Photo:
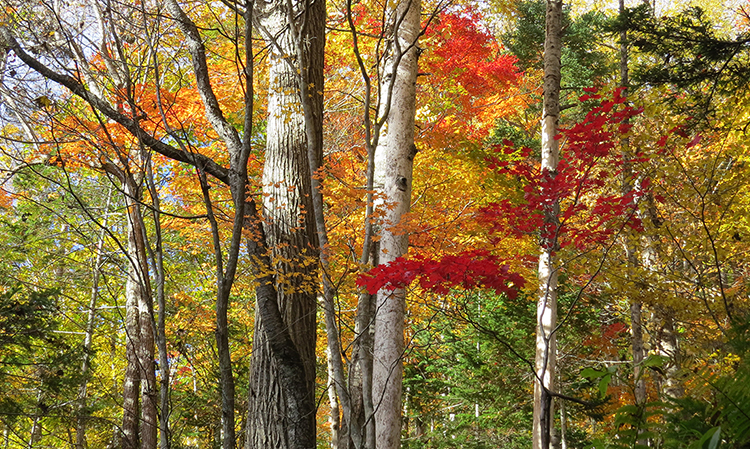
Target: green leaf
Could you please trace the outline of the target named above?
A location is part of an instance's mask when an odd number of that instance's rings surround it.
[[[709,430],[705,433],[694,447],[705,449],[716,449],[720,443],[721,431],[721,427],[717,426]]]
[[[708,446],[708,449],[716,449],[719,445],[721,441],[721,426],[718,426],[713,434]]]
[[[645,367],[662,367],[667,360],[668,362],[668,357],[661,356],[657,355],[651,355],[642,361],[642,365]]]
[[[592,368],[586,368],[581,372],[581,376],[585,378],[592,379],[596,379],[601,377],[607,374],[607,372],[606,371],[602,371]]]
[[[612,376],[612,373],[608,373],[604,376],[603,376],[599,383],[599,392],[601,397],[605,397],[606,395],[607,389],[611,380]]]

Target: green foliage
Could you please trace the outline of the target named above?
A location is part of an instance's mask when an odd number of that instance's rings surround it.
[[[538,132],[530,132],[509,121],[504,119],[499,119],[487,143],[490,145],[498,145],[502,144],[503,140],[510,140],[516,147],[521,148],[526,147],[532,149],[540,148],[541,144],[541,140]]]
[[[594,440],[588,448],[595,449],[644,449],[652,446],[646,444],[650,441],[654,444],[658,444],[665,429],[662,418],[667,404],[660,402],[651,402],[641,405],[626,405],[621,407],[615,412],[614,421],[615,431],[612,435]]]
[[[596,41],[603,36],[605,17],[602,13],[591,11],[575,18],[571,17],[570,8],[566,6],[563,13],[562,60],[562,90],[579,89],[600,84],[612,70],[612,64],[608,62],[606,54],[596,47]],[[521,2],[518,6],[518,14],[514,29],[502,37],[503,42],[510,52],[519,59],[519,68],[539,70],[543,69],[543,57],[542,50],[544,46],[546,2],[537,0]]]
[[[404,448],[446,448],[450,447],[483,448],[499,447],[510,448],[525,448],[531,445],[531,385],[530,370],[526,360],[533,359],[533,313],[533,303],[523,299],[512,301],[492,295],[471,293],[461,298],[455,308],[437,311],[429,329],[417,332],[414,339],[415,349],[405,368],[405,389],[410,433],[404,436]]]
[[[59,297],[56,290],[33,291],[14,286],[0,293],[0,390],[4,392],[0,404],[0,416],[11,422],[23,416],[31,416],[40,411],[44,414],[54,412],[61,413],[60,407],[64,408],[80,378],[77,367],[81,358],[80,347],[71,345],[58,331],[61,325],[58,303]]]
[[[688,449],[745,448],[750,444],[750,366],[748,362],[748,327],[746,320],[733,329],[733,337],[728,346],[734,350],[739,357],[739,361],[731,371],[719,375],[715,374],[697,373],[697,381],[705,383],[703,387],[691,390],[687,396],[679,398],[669,398],[665,401],[653,401],[640,405],[628,404],[615,411],[612,434],[594,441],[590,447],[595,449],[656,447],[666,449]],[[602,383],[614,370],[587,368],[581,372],[581,376],[592,379],[600,379]],[[663,357],[652,355],[643,361],[643,367],[661,368],[665,361]],[[651,442],[647,447],[644,442]]]
[[[732,370],[720,374],[698,373],[705,386],[687,397],[674,399],[673,412],[666,416],[670,429],[665,438],[665,448],[681,448],[680,442],[690,442],[692,447],[700,448],[713,447],[717,433],[721,435],[721,447],[730,448],[740,448],[750,446],[750,365],[748,347],[750,340],[749,328],[746,319],[733,329],[732,338],[727,346],[740,358]]]
[[[732,96],[746,91],[750,80],[750,33],[747,29],[732,36],[721,35],[716,24],[712,23],[700,7],[688,8],[677,15],[657,18],[647,3],[630,9],[615,23],[615,28],[628,30],[632,44],[642,54],[633,73],[635,82],[650,85],[672,85],[671,105],[681,104],[673,100],[689,97],[690,101],[679,107],[693,116],[706,116],[711,113],[715,103],[724,95]]]
[[[602,398],[606,397],[608,388],[613,376],[617,370],[615,366],[610,366],[603,370],[598,370],[590,367],[583,370],[580,375],[584,378],[594,380],[598,379],[598,386],[599,396]]]

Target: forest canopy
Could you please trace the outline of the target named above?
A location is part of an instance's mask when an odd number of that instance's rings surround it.
[[[136,2],[4,0],[0,16],[0,444],[4,448],[394,449],[399,448],[746,448],[750,440],[750,3],[739,1],[582,3],[547,0],[469,2],[445,0],[140,1]]]

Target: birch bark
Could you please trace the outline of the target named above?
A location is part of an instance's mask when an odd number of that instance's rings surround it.
[[[544,206],[544,220],[540,241],[541,251],[538,268],[539,296],[537,304],[536,377],[534,388],[533,449],[548,449],[550,445],[550,437],[553,420],[552,397],[550,393],[554,391],[554,385],[556,362],[556,340],[558,265],[556,253],[557,249],[557,235],[559,224],[559,201],[551,198]],[[541,169],[544,176],[555,178],[559,159],[559,144],[555,137],[557,135],[560,110],[559,103],[561,68],[562,0],[547,0],[546,13],[546,30],[544,52],[544,88],[542,130]]]
[[[421,0],[402,0],[389,5],[386,11],[386,52],[381,76],[378,115],[386,118],[375,154],[374,188],[380,195],[374,207],[381,212],[382,220],[380,232],[378,264],[386,264],[407,253],[408,247],[408,235],[399,228],[403,215],[409,211],[411,198],[413,161],[417,151],[414,142],[416,84],[418,59],[417,40],[421,30],[420,16]],[[381,290],[377,293],[373,358],[373,400],[375,411],[375,440],[377,449],[394,449],[400,447],[402,378],[403,374],[402,358],[404,347],[405,290],[399,289],[392,291]]]
[[[638,297],[630,297],[631,342],[633,362],[634,394],[636,405],[644,405],[646,398],[645,380],[642,374],[642,362],[644,358],[644,350],[642,320],[642,303]],[[623,174],[622,193],[627,194],[633,190],[634,185],[630,146],[630,139],[626,137],[622,139]],[[620,84],[624,89],[624,95],[628,94],[629,80],[629,55],[627,31],[623,30],[620,34]],[[625,247],[628,269],[628,277],[632,278],[634,274],[634,269],[638,264],[638,253],[637,240],[631,236],[626,236]],[[622,16],[625,12],[625,5],[624,0],[619,0],[619,12]],[[647,444],[642,439],[639,444]]]

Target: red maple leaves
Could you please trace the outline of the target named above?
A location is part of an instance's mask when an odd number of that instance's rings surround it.
[[[591,109],[583,120],[570,128],[561,130],[556,138],[562,140],[564,148],[563,155],[554,173],[539,170],[537,161],[530,157],[531,150],[527,148],[516,149],[511,142],[505,141],[494,149],[497,155],[489,159],[490,167],[507,176],[516,178],[522,185],[523,201],[517,202],[506,200],[489,205],[484,212],[484,218],[490,225],[491,232],[501,237],[506,235],[517,236],[540,232],[541,240],[554,241],[560,249],[570,245],[580,250],[597,243],[601,244],[620,228],[612,223],[619,220],[624,224],[638,230],[642,226],[634,212],[635,204],[634,192],[621,193],[617,187],[624,161],[618,146],[619,136],[630,131],[629,119],[642,111],[625,105],[625,99],[619,89],[614,91],[612,98],[600,101],[599,105]],[[544,208],[559,204],[558,223],[544,223]],[[601,98],[599,94],[589,93],[581,97],[581,101]],[[643,155],[634,155],[639,161]],[[500,216],[505,218],[502,222],[498,220]]]
[[[477,14],[469,8],[461,14],[452,13],[442,14],[436,22],[425,33],[426,40],[436,40],[432,51],[435,57],[428,61],[426,69],[440,80],[452,78],[469,93],[471,97],[480,97],[515,82],[521,74],[515,66],[516,58],[510,55],[502,54],[498,43],[492,34],[479,28],[477,24],[482,22]]]
[[[519,275],[510,271],[502,259],[486,250],[475,250],[457,255],[447,255],[437,260],[424,257],[417,257],[413,259],[399,258],[389,264],[376,266],[365,276],[361,276],[358,283],[372,294],[383,288],[390,290],[405,287],[419,277],[419,284],[423,289],[443,294],[456,287],[467,289],[480,288],[492,289],[499,293],[505,293],[508,297],[516,298],[517,290],[525,284],[525,280]]]
[[[626,105],[622,91],[618,89],[607,100],[590,90],[580,101],[601,100],[580,123],[562,131],[557,138],[562,140],[564,151],[555,173],[541,171],[529,148],[516,148],[507,140],[494,148],[496,155],[488,159],[489,166],[499,174],[515,180],[522,193],[514,200],[508,199],[490,204],[483,209],[480,217],[488,226],[488,239],[495,242],[505,238],[539,234],[540,241],[554,241],[559,249],[567,247],[580,251],[611,241],[612,235],[627,227],[640,231],[642,225],[635,213],[636,203],[633,190],[622,193],[620,186],[621,168],[625,162],[619,148],[620,136],[630,130],[629,120],[642,111]],[[400,258],[386,265],[377,266],[359,278],[358,283],[372,294],[381,289],[391,290],[404,287],[417,280],[423,289],[444,294],[452,288],[487,288],[514,298],[526,281],[508,268],[508,261],[486,250],[473,250],[457,254],[431,258],[421,256],[410,259]],[[545,223],[543,211],[550,207],[559,207],[558,221]],[[646,181],[640,185],[641,191],[649,186]],[[644,158],[639,153],[635,158]]]

